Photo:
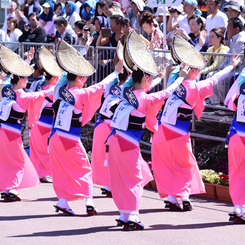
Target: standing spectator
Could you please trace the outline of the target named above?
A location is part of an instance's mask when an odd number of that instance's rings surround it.
[[[65,15],[65,4],[61,2],[59,2],[56,7],[55,13],[56,15],[56,17],[63,16]]]
[[[81,17],[75,12],[77,7],[75,3],[71,1],[67,1],[65,4],[66,19],[69,25],[74,29],[75,27],[75,22],[81,20]]]
[[[227,14],[225,14],[219,10],[221,5],[222,0],[208,0],[207,5],[207,9],[209,14],[206,20],[206,24],[207,36],[209,36],[210,31],[215,28],[219,28],[222,27],[226,28],[227,26],[228,19],[226,15]]]
[[[132,11],[134,15],[131,16],[130,19],[134,28],[137,32],[138,33],[140,33],[141,28],[140,23],[141,18],[141,14],[140,12],[144,10],[145,4],[142,0],[132,0],[131,4],[132,8]]]
[[[17,6],[16,2],[12,1],[11,2],[11,8],[7,9],[8,13],[7,15],[7,19],[11,17],[15,18],[16,20],[15,11],[17,7]],[[4,30],[7,34],[7,23],[5,20],[2,28],[3,32]]]
[[[238,1],[234,1],[232,0],[230,1],[229,1],[227,5],[224,7],[224,11],[227,12],[228,17],[229,19],[238,17],[242,22],[244,26],[245,25],[245,21],[243,17],[240,15],[243,9],[242,8],[242,7]]]
[[[117,47],[118,42],[120,38],[123,33],[122,32],[122,27],[121,29],[123,18],[123,17],[119,15],[113,15],[110,17],[111,21],[111,30],[113,33],[111,37],[110,38],[111,46],[113,47]]]
[[[187,32],[185,33],[189,33],[191,32],[189,26],[188,21],[191,16],[196,15],[200,16],[202,13],[201,11],[197,9],[197,1],[195,0],[184,0],[182,4],[183,4],[183,10],[186,15],[181,19],[174,23],[173,20],[174,15],[171,15],[167,24],[167,31],[172,31],[178,28],[184,29]]]
[[[39,3],[35,0],[27,0],[28,4],[27,8],[26,8],[24,13],[27,18],[31,13],[36,13],[40,14],[42,12],[42,8]]]
[[[231,54],[233,53],[238,54],[242,57],[244,52],[245,34],[243,30],[243,25],[242,21],[238,18],[233,18],[228,21],[227,32],[228,37],[231,38],[230,45],[230,49],[228,53]],[[239,74],[239,67],[236,67],[236,69],[230,73],[229,78],[227,78],[219,82],[217,86],[217,89],[213,89],[214,93],[213,93],[212,97],[215,104],[224,103],[225,98],[228,91],[230,87],[238,76]],[[232,58],[231,56],[225,58],[224,62],[220,65],[220,69],[224,69],[228,65]],[[244,64],[244,59],[242,58],[241,59],[240,66]]]
[[[32,42],[41,43],[45,42],[46,38],[46,33],[44,29],[39,25],[39,14],[37,13],[31,13],[28,17],[28,22],[29,26],[27,25],[24,26],[24,30],[23,34],[19,37],[19,42]]]
[[[51,1],[47,1],[42,5],[43,9],[43,11],[41,15],[40,16],[39,22],[41,27],[43,27],[46,32],[47,35],[55,33],[54,32],[54,3]]]
[[[58,37],[65,41],[66,42],[71,45],[75,45],[75,42],[77,37],[74,31],[68,23],[66,19],[64,17],[60,16],[61,17],[57,17],[54,22],[56,29],[59,34]]]
[[[206,19],[207,17],[207,11],[208,13],[207,8],[207,0],[198,0],[198,8],[202,13],[202,15],[201,16]]]
[[[18,27],[23,33],[24,31],[24,26],[28,21],[28,20],[23,13],[18,7],[15,11],[15,15],[17,19]]]
[[[9,17],[7,20],[7,29],[10,30],[10,42],[18,42],[19,38],[22,34],[22,32],[19,28],[18,30],[18,24],[16,19],[12,17]],[[19,46],[18,44],[8,44],[7,47],[13,51],[16,52]]]

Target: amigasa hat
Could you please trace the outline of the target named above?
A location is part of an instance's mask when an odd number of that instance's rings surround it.
[[[66,42],[62,40],[57,44],[56,49],[56,59],[59,65],[66,71],[75,75],[82,76],[88,76],[92,75],[95,71],[95,68],[85,59],[84,59],[79,50],[77,50]]]
[[[138,68],[142,70],[144,72],[151,75],[156,76],[158,73],[158,69],[156,64],[151,54],[149,49],[146,44],[142,41],[141,37],[134,31],[133,31],[131,32],[130,32],[127,38],[126,43],[124,46],[124,53],[123,51],[124,60],[126,64],[131,70],[135,70]]]
[[[41,48],[39,52],[37,63],[37,65],[41,71],[43,68],[46,72],[55,77],[59,77],[64,72],[58,64],[54,56],[45,46],[41,46]]]
[[[130,73],[132,73],[132,71],[127,65],[124,59],[124,55],[123,54],[124,50],[124,46],[122,45],[121,41],[119,41],[117,47],[116,51],[118,59],[120,60],[123,59],[123,65],[126,70]]]
[[[6,47],[2,45],[0,47],[0,65],[3,70],[7,73],[23,77],[27,77],[31,75],[34,71],[32,67],[27,63],[18,55]]]
[[[197,51],[193,45],[192,45],[183,38],[180,36],[176,34],[173,39],[171,47],[171,53],[172,57],[176,63],[180,64],[181,63],[188,63],[190,66],[190,68],[196,68],[200,69],[204,67],[207,61],[202,54],[201,54]]]

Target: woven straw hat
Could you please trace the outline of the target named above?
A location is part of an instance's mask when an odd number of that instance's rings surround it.
[[[95,68],[86,60],[82,56],[79,51],[74,48],[66,42],[62,40],[57,44],[56,51],[56,58],[59,65],[66,71],[73,74],[80,76],[88,76],[92,75],[95,71]]]
[[[172,42],[171,49],[171,53],[172,57],[176,63],[187,63],[189,64],[191,68],[196,68],[200,69],[204,67],[207,61],[204,57],[204,56],[199,53],[195,48],[195,47],[188,42],[180,36],[179,35],[175,35]]]
[[[132,73],[132,71],[127,65],[124,59],[122,58],[124,58],[123,51],[124,51],[124,47],[121,42],[120,40],[118,43],[116,53],[117,51],[117,56],[119,60],[123,59],[123,63],[124,68],[130,73]]]
[[[158,69],[156,64],[148,48],[137,33],[133,31],[129,33],[129,34],[126,41],[126,45],[124,47],[124,59],[127,66],[132,70],[133,70],[137,67],[146,73],[154,76],[158,74]]]
[[[43,46],[41,46],[41,48],[39,52],[37,63],[37,65],[41,71],[43,68],[46,72],[53,76],[58,77],[63,73],[63,71],[58,64],[55,58],[51,52],[46,48]]]
[[[6,47],[2,45],[0,47],[0,65],[3,70],[7,73],[8,73],[19,76],[26,77],[30,76],[34,71],[32,67],[28,64],[18,55]]]

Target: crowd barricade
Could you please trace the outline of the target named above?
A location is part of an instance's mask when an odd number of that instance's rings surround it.
[[[90,62],[96,70],[96,73],[89,77],[87,81],[87,86],[97,83],[101,81],[108,75],[113,71],[115,64],[114,58],[116,51],[115,47],[100,46],[102,47],[89,47],[89,49],[83,57]],[[37,53],[41,46],[43,45],[48,48],[51,52],[55,53],[55,44],[51,43],[32,43],[24,42],[26,43],[10,42],[0,42],[2,44],[8,47],[15,47],[14,51],[18,54],[23,58],[25,58],[25,54],[31,47],[35,47],[35,55],[32,63],[35,63],[37,58]],[[162,66],[166,67],[166,66],[174,64],[174,61],[172,60],[170,50],[165,50],[157,49],[153,51],[153,57],[159,69]],[[202,134],[196,133],[196,118],[193,112],[191,131],[191,136],[193,141],[193,147],[195,147],[195,138],[213,140],[224,142],[225,138]],[[234,72],[230,73],[226,78],[227,81],[225,90],[228,91],[235,78],[234,74],[238,76],[244,67],[245,62],[243,61],[237,67]],[[202,116],[203,120],[230,124],[232,119],[225,116],[219,117],[216,115],[209,115],[209,117]],[[221,61],[227,57],[232,57],[232,54],[206,53],[201,53],[205,56],[211,55],[214,57],[218,57]],[[167,81],[166,79],[156,86],[151,92],[159,91],[167,87]],[[219,110],[219,109],[228,110],[228,109],[222,106],[211,105],[207,105],[207,107]],[[141,145],[142,144],[149,147],[152,145],[149,142],[141,141]],[[84,46],[78,45],[73,47],[75,48],[80,52]],[[144,153],[149,153],[150,155],[150,150],[143,150]],[[212,72],[210,76],[216,72],[218,71]],[[204,77],[199,78],[202,80]],[[245,58],[241,57],[243,60]],[[206,78],[209,76],[205,76]]]

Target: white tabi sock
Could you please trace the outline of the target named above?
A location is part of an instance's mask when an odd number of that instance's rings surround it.
[[[233,211],[236,215],[240,217],[245,215],[243,215],[242,207],[238,205],[235,205]]]
[[[111,188],[108,186],[103,186],[103,190],[104,189],[108,191],[111,192]]]
[[[90,206],[94,207],[93,199],[91,198],[86,198],[85,205],[86,206]]]
[[[56,205],[57,206],[61,208],[71,209],[70,208],[68,205],[67,200],[68,199],[60,198]]]
[[[136,214],[129,214],[128,219],[128,221],[130,221],[138,223],[139,222],[138,215]]]
[[[126,213],[120,213],[119,220],[121,220],[125,222],[129,221],[128,220],[128,214]]]
[[[174,204],[178,204],[177,198],[174,196],[168,195],[167,200],[168,201]]]

